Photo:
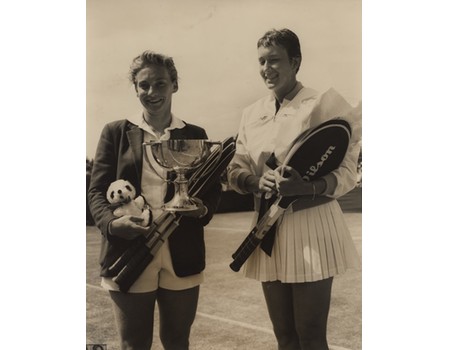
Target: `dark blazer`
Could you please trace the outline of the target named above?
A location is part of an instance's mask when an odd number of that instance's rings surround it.
[[[120,120],[108,124],[104,127],[97,147],[88,195],[89,205],[94,219],[102,234],[101,250],[100,254],[101,276],[108,277],[108,268],[124,251],[133,241],[127,240],[108,234],[108,225],[115,217],[109,203],[106,198],[106,192],[110,184],[117,179],[129,180],[135,187],[138,196],[141,192],[141,179],[143,156],[142,144],[143,140],[143,130],[127,120]],[[208,210],[208,214],[201,219],[184,217],[180,220],[180,225],[168,239],[174,270],[178,277],[182,277],[200,273],[205,267],[205,256],[204,227],[211,219],[217,207],[220,198],[221,188],[219,179],[202,199]],[[207,135],[204,129],[194,125],[186,123],[184,128],[171,130],[171,139],[207,139]],[[173,193],[173,184],[168,189],[166,199]]]

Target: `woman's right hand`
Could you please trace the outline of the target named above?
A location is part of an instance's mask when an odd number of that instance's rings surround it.
[[[246,180],[246,188],[251,192],[268,193],[273,194],[277,192],[277,187],[276,182],[279,175],[276,171],[272,170],[268,170],[260,177],[253,175],[249,176]]]
[[[144,227],[139,224],[144,219],[139,217],[129,215],[125,215],[112,221],[109,226],[109,231],[110,235],[118,237],[129,240],[133,239],[141,235],[143,235],[148,232],[148,227]]]

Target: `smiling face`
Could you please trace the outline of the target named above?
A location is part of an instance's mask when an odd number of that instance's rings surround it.
[[[166,67],[159,65],[151,65],[140,70],[136,75],[135,86],[138,97],[144,109],[144,113],[151,117],[170,118],[171,112],[171,108],[172,94],[177,91],[177,84],[171,80],[169,73]]]
[[[260,70],[260,74],[269,90],[273,90],[278,100],[282,101],[287,94],[296,86],[296,72],[299,64],[299,60],[295,58],[290,59],[287,52],[283,47],[276,45],[272,45],[267,47],[261,46],[258,49],[258,57]]]

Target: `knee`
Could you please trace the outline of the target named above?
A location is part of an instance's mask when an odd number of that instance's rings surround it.
[[[147,350],[151,349],[153,338],[153,330],[149,327],[140,327],[136,326],[134,327],[119,327],[119,334],[121,346],[121,350]]]
[[[186,323],[182,323],[174,322],[174,320],[165,320],[164,318],[160,318],[160,340],[163,345],[165,350],[189,350],[189,343],[190,331],[192,323],[188,322]]]
[[[326,329],[320,326],[314,325],[315,326],[304,327],[298,330],[300,345],[300,349],[313,350],[329,350],[326,336]]]
[[[193,323],[193,319],[186,320],[180,319],[175,320],[173,319],[168,320],[160,314],[160,339],[163,345],[165,350],[185,350],[189,349],[189,340],[191,327]]]
[[[153,323],[142,322],[140,323],[131,322],[127,322],[127,320],[119,320],[118,325],[118,329],[121,346],[121,350],[148,350],[151,348],[153,340]]]
[[[294,328],[282,328],[278,327],[273,329],[277,340],[279,350],[296,350],[300,348],[299,345],[299,341],[298,336]]]

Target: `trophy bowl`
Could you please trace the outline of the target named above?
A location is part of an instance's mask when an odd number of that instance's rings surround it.
[[[173,181],[175,186],[175,192],[174,196],[169,202],[164,205],[163,210],[176,212],[181,211],[193,211],[198,209],[197,204],[188,196],[188,181],[185,175],[189,172],[196,169],[203,164],[211,153],[211,150],[214,145],[221,145],[221,142],[215,142],[203,139],[171,139],[167,140],[152,141],[143,143],[144,151],[146,155],[151,155],[160,166],[168,170],[176,172],[176,179]]]

